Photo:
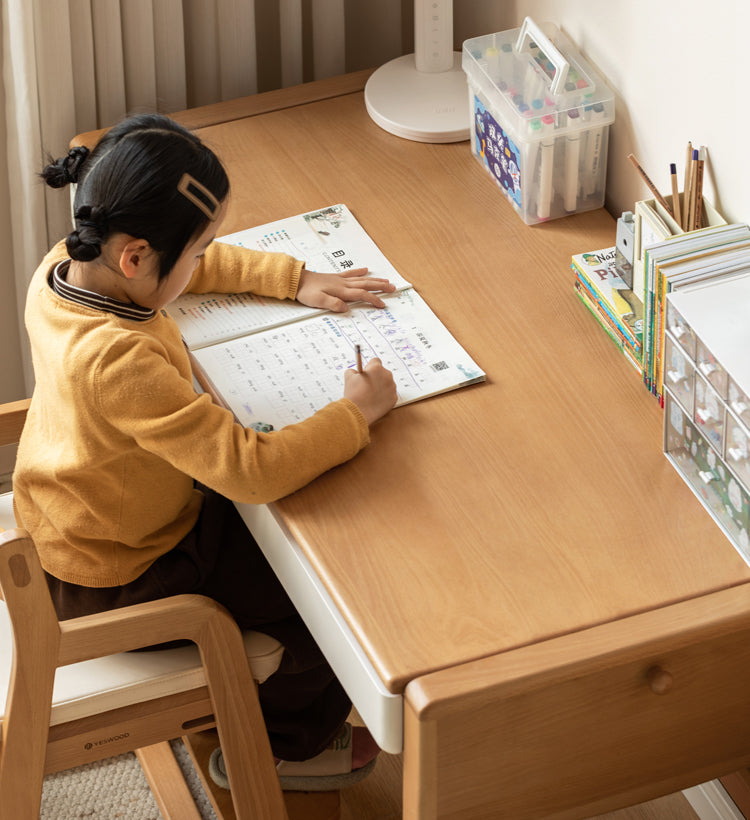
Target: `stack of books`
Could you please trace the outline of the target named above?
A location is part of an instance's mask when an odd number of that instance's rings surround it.
[[[642,370],[644,314],[642,302],[616,272],[615,263],[616,247],[607,248],[573,255],[571,266],[575,273],[575,286],[577,295],[638,371]]]
[[[750,269],[750,228],[745,224],[735,223],[718,225],[672,236],[644,248],[644,307],[642,368],[644,384],[663,406],[664,402],[664,360],[666,297],[672,291],[699,287],[715,281],[748,273]]]

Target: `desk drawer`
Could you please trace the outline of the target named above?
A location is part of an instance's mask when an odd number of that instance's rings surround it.
[[[408,685],[405,733],[405,818],[426,818],[583,818],[683,788],[732,771],[750,762],[750,589],[745,585],[426,676]]]

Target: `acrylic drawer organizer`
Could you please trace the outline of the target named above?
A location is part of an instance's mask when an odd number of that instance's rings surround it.
[[[692,489],[746,562],[750,565],[750,263],[748,273],[700,287],[668,294],[664,353],[665,391],[664,448],[666,456]]]

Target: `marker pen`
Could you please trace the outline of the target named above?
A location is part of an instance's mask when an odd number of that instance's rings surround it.
[[[584,196],[589,196],[595,193],[598,186],[598,180],[602,155],[603,128],[594,126],[589,129],[584,162],[584,183],[583,190]],[[590,119],[592,123],[603,120],[605,113],[603,103],[596,103],[591,106]]]
[[[526,150],[526,162],[523,173],[522,181],[525,191],[525,201],[529,203],[533,202],[535,187],[537,158],[541,133],[542,135],[542,124],[540,116],[536,116],[528,121],[528,146]]]
[[[485,58],[487,66],[487,72],[490,78],[493,82],[497,83],[500,79],[499,54],[498,50],[493,46],[489,46],[485,51]]]
[[[500,76],[506,80],[511,76],[513,69],[513,62],[512,45],[509,43],[503,43],[499,50],[499,64]]]
[[[524,80],[523,95],[526,102],[530,104],[533,100],[541,97],[544,90],[544,81],[542,77],[535,68],[532,60],[529,60],[526,66],[526,74]]]
[[[543,136],[541,142],[539,193],[537,201],[537,216],[540,221],[549,220],[552,197],[552,183],[555,139],[554,132],[554,117],[549,114],[542,116],[542,128]]]
[[[580,112],[574,108],[568,111],[568,118],[565,151],[565,178],[564,207],[567,212],[572,212],[576,210],[579,184],[580,140]]]

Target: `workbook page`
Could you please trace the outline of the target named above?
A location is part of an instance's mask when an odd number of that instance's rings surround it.
[[[325,273],[339,273],[355,268],[366,267],[372,276],[386,278],[400,290],[410,286],[385,257],[345,205],[335,205],[316,211],[292,217],[225,236],[216,240],[266,252],[282,252],[304,261],[309,270]],[[189,293],[181,296],[167,308],[179,327],[186,344],[192,349],[297,320],[322,311],[289,300],[279,300],[247,293],[229,294],[210,293],[198,294]]]
[[[376,356],[394,373],[398,391],[398,404],[404,404],[484,379],[484,374],[415,291],[410,289],[385,297],[386,307],[381,309],[364,306],[354,307],[344,314],[329,313],[199,350],[194,354],[215,387],[243,425],[267,425],[277,429],[308,417],[328,403],[342,397],[345,369],[356,367],[356,345],[360,345],[363,363]]]
[[[192,351],[217,342],[226,341],[262,329],[267,329],[303,318],[322,313],[320,309],[308,307],[290,300],[280,300],[269,297],[260,297],[250,292],[230,294],[211,293],[203,294],[185,294],[166,308],[177,323],[184,341]]]

